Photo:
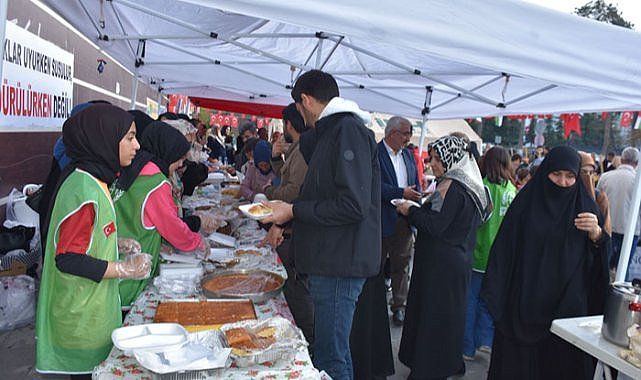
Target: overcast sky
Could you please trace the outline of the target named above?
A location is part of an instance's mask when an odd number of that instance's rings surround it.
[[[605,0],[606,3],[611,3],[617,7],[624,19],[634,24],[634,29],[637,31],[641,31],[641,0]],[[589,0],[525,0],[525,1],[543,6],[549,8],[557,10],[564,13],[574,13],[574,9],[583,5],[589,2]]]

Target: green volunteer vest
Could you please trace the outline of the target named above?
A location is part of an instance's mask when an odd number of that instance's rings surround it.
[[[55,255],[61,223],[86,203],[93,204],[96,216],[87,255],[106,261],[115,261],[117,257],[117,234],[115,228],[115,211],[106,185],[84,171],[77,169],[69,175],[61,186],[55,201],[48,232],[41,284],[38,298],[36,328],[36,370],[42,373],[90,373],[96,365],[106,359],[112,347],[111,332],[122,324],[117,279],[104,279],[97,283],[89,279],[61,272],[56,268]]]
[[[162,239],[155,227],[145,227],[143,223],[144,207],[150,194],[164,183],[169,184],[166,177],[161,173],[148,176],[138,176],[127,191],[114,195],[116,213],[118,224],[118,236],[122,238],[133,238],[141,244],[142,251],[153,256],[150,278],[142,280],[121,280],[120,285],[120,293],[122,306],[128,306],[134,303],[138,296],[157,273],[159,253]]]
[[[491,248],[492,245],[507,210],[512,201],[516,195],[516,187],[509,181],[504,184],[497,184],[489,182],[485,177],[483,180],[484,185],[488,187],[489,191],[494,207],[490,218],[478,228],[476,236],[476,243],[474,252],[473,269],[479,272],[485,272]]]

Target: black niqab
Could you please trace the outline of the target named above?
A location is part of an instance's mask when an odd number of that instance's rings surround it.
[[[599,209],[578,177],[580,157],[574,148],[564,146],[551,149],[532,180],[519,192],[508,210],[493,244],[481,293],[496,324],[503,334],[523,342],[534,343],[548,335],[551,321],[558,318],[586,315],[586,298],[580,294],[574,294],[579,287],[591,286],[579,283],[589,278],[585,268],[592,268],[592,257],[588,254],[590,242],[586,232],[578,230],[574,224],[574,220],[580,212],[589,212],[598,215],[601,227],[603,223]],[[548,178],[548,174],[560,170],[567,170],[577,174],[577,180],[572,186],[564,188],[556,185]],[[596,288],[602,284],[593,284]]]
[[[145,130],[140,139],[141,150],[137,154],[130,166],[122,170],[117,182],[118,189],[126,190],[131,186],[143,168],[149,161],[154,162],[165,176],[169,176],[169,165],[183,157],[191,148],[190,144],[182,133],[165,122],[159,121],[153,121]]]

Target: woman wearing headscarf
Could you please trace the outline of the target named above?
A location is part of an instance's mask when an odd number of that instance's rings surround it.
[[[110,105],[97,104],[90,107],[67,119],[63,127],[63,136],[67,154],[72,161],[62,173],[53,197],[54,201],[49,212],[48,234],[37,310],[36,329],[36,370],[43,373],[90,374],[95,366],[105,359],[112,348],[111,332],[122,324],[117,279],[147,277],[151,268],[151,256],[141,253],[133,254],[118,262],[116,217],[108,186],[115,179],[120,168],[130,165],[139,147],[136,137],[133,117],[120,108]]]
[[[485,304],[479,297],[480,290],[492,244],[508,208],[518,192],[512,182],[511,162],[507,150],[499,146],[495,146],[488,150],[480,161],[480,169],[484,185],[488,188],[494,207],[492,214],[478,229],[476,233],[476,242],[473,257],[473,268],[470,289],[468,293],[468,299],[463,358],[467,360],[473,360],[477,349],[486,352],[490,352],[494,330],[493,323]]]
[[[191,196],[196,186],[200,184],[208,178],[208,167],[204,164],[208,159],[208,154],[204,151],[202,146],[197,141],[197,134],[198,130],[189,122],[185,120],[180,119],[178,120],[165,120],[165,122],[175,128],[182,133],[190,144],[191,148],[187,154],[183,168],[176,172],[169,178],[175,193],[177,199],[181,200],[183,195]]]
[[[435,191],[419,208],[405,201],[398,206],[399,212],[408,216],[410,224],[418,230],[416,242],[413,268],[407,302],[406,314],[399,352],[399,360],[411,369],[409,379],[442,379],[465,371],[462,356],[467,294],[470,282],[472,257],[478,225],[488,216],[491,202],[485,188],[477,165],[465,141],[455,136],[445,136],[428,145],[430,165],[438,183]]]
[[[579,154],[581,158],[581,162],[580,177],[591,198],[595,200],[603,217],[603,227],[607,234],[611,236],[612,232],[609,205],[609,201],[606,192],[596,190],[595,185],[595,178],[597,166],[592,156],[587,153],[579,151]]]
[[[152,255],[152,277],[156,275],[162,238],[180,251],[204,253],[208,246],[197,232],[201,224],[199,216],[191,216],[185,221],[178,216],[178,208],[168,178],[182,165],[190,146],[186,138],[177,130],[164,122],[156,121],[151,123],[141,138],[141,149],[131,165],[122,171],[112,190],[118,223],[120,237],[133,238],[140,243],[142,251]],[[121,302],[123,306],[130,306],[151,280],[125,280],[120,283]]]
[[[151,124],[154,120],[146,113],[142,111],[138,110],[128,110],[127,112],[131,114],[134,118],[136,126],[136,130],[137,136],[142,136],[147,126]]]
[[[256,144],[253,150],[253,160],[249,161],[247,167],[243,181],[240,188],[240,193],[245,199],[252,200],[257,193],[262,193],[267,185],[270,185],[272,180],[275,176],[271,166],[271,145],[266,141],[259,139]]]
[[[553,319],[602,314],[608,285],[607,257],[611,239],[603,228],[603,216],[579,177],[580,157],[572,147],[562,146],[553,149],[546,156],[533,178],[521,189],[510,206],[493,244],[481,292],[495,323],[495,333],[488,379],[591,379],[595,364],[590,356],[549,332]]]

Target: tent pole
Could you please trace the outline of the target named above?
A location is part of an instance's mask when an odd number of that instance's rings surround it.
[[[320,38],[318,44],[318,48],[316,52],[316,60],[315,67],[316,69],[320,69],[321,65],[322,51],[323,40],[324,39]]]
[[[421,132],[419,140],[419,156],[421,157],[424,150],[426,131],[427,133],[427,121],[430,110],[433,87],[427,85],[426,90],[426,96],[424,104],[424,107],[421,112],[423,116],[423,119],[421,128]]]
[[[136,104],[138,85],[138,75],[139,69],[136,67],[134,74],[132,77],[132,93],[130,106],[130,110],[135,110]]]
[[[158,91],[157,102],[159,113],[160,115],[160,106],[161,108],[163,98],[162,93],[162,88],[159,88]]]
[[[424,144],[427,131],[427,114],[425,114],[422,121],[421,132],[419,140],[419,156],[422,157],[422,154],[424,150]]]
[[[626,229],[620,253],[620,256],[615,277],[615,281],[624,281],[628,270],[628,264],[630,257],[630,253],[632,246],[633,237],[639,212],[639,206],[641,203],[641,171],[637,168],[636,170],[634,190],[632,199],[630,204],[632,205],[626,224]]]
[[[2,46],[4,46],[5,37],[6,33],[6,28],[8,9],[8,0],[6,1],[0,1],[0,21],[2,26],[0,28],[0,42],[2,42]],[[0,63],[0,83],[2,83],[3,75],[3,64]]]

